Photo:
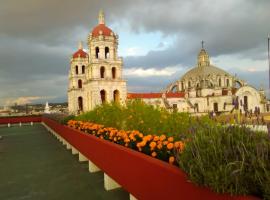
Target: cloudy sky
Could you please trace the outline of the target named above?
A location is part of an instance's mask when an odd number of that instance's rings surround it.
[[[97,16],[100,9],[105,11],[107,25],[119,35],[119,53],[124,59],[124,78],[128,80],[128,92],[154,92],[165,88],[169,83],[178,79],[189,69],[195,65],[198,52],[201,47],[201,40],[205,40],[205,47],[209,53],[213,64],[230,72],[247,81],[257,88],[261,86],[266,89],[268,85],[267,40],[267,35],[270,31],[270,0],[228,0],[224,1],[208,0],[114,0],[110,1],[104,0],[0,0],[0,105],[11,104],[15,102],[23,103],[40,102],[62,102],[67,101],[67,81],[70,55],[77,50],[78,41],[82,40],[86,46],[86,39],[88,34],[97,23]]]

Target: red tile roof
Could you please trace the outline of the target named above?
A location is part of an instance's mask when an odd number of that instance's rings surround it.
[[[185,97],[185,93],[183,92],[178,92],[172,93],[174,92],[169,92],[171,93],[166,93],[166,97],[169,98],[181,98]]]
[[[130,99],[141,99],[158,98],[162,98],[162,93],[128,93],[127,98]],[[169,98],[182,98],[186,95],[185,94],[184,92],[179,92],[175,93],[169,92],[171,93],[166,93],[166,97]]]
[[[78,58],[79,57],[83,58],[87,58],[88,54],[84,51],[81,49],[78,50],[78,51],[73,54],[73,58]]]
[[[107,36],[111,36],[111,32],[113,32],[112,30],[105,25],[104,24],[100,24],[96,26],[92,31],[92,36],[94,37],[98,37],[100,34],[100,30],[102,33],[101,35]]]
[[[160,98],[162,97],[162,93],[128,93],[127,98],[130,99],[135,99],[150,98]]]

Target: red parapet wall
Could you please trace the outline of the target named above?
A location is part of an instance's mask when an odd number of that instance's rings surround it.
[[[200,187],[188,181],[187,177],[183,171],[177,167],[138,152],[96,137],[60,124],[47,118],[42,118],[42,121],[45,123],[62,137],[70,144],[107,174],[117,182],[125,189],[138,199],[141,200],[161,200],[168,199],[195,200],[199,199],[212,200],[226,200],[230,199],[245,200],[254,200],[259,198],[247,196],[234,196],[217,194],[206,188]]]
[[[11,123],[9,124],[20,123],[24,123],[37,122],[41,122],[42,117],[40,116],[21,116],[19,117],[6,117],[0,118],[0,124],[6,124]]]

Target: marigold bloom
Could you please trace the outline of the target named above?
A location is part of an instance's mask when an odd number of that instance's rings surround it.
[[[154,149],[156,146],[156,142],[152,142],[148,145],[152,148],[150,149]]]
[[[162,144],[158,144],[157,147],[158,149],[162,149],[163,145]]]
[[[157,153],[156,152],[152,152],[151,156],[154,157],[158,156],[157,155]]]
[[[165,135],[161,135],[160,137],[160,141],[164,141],[166,138],[166,136]]]
[[[168,143],[167,145],[167,149],[169,149],[169,150],[173,149],[174,145],[173,143]]]
[[[173,137],[169,137],[167,140],[170,142],[173,142],[174,140],[174,138]]]
[[[154,139],[153,139],[156,143],[159,139],[159,136],[154,136]]]
[[[172,164],[173,164],[175,160],[174,156],[170,156],[169,159],[169,163]]]

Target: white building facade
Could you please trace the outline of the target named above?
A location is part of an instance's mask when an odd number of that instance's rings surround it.
[[[96,107],[96,106],[106,102],[114,102],[125,103],[127,92],[126,85],[126,81],[122,79],[122,72],[123,62],[122,58],[118,57],[118,36],[109,28],[105,24],[105,18],[102,10],[99,14],[99,23],[88,36],[88,53],[83,50],[82,42],[80,43],[78,51],[73,54],[70,63],[69,77],[68,96],[68,102],[69,112],[73,114],[78,114],[82,112],[91,110]]]

